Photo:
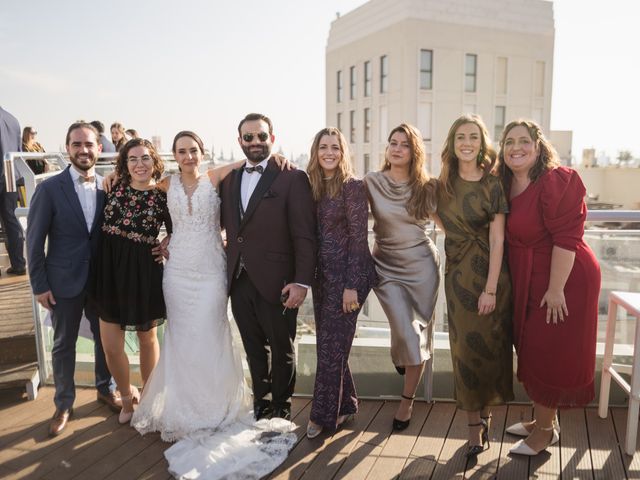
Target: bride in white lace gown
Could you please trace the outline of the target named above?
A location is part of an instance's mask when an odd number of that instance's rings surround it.
[[[179,132],[174,143],[174,153],[183,173],[164,179],[173,229],[163,281],[163,289],[167,310],[167,322],[159,361],[145,386],[142,398],[130,423],[142,434],[158,430],[165,441],[179,441],[165,452],[170,472],[178,478],[260,478],[281,463],[296,440],[295,434],[290,433],[294,425],[280,419],[255,422],[251,410],[250,391],[245,383],[239,351],[233,345],[227,312],[226,261],[221,238],[219,217],[220,201],[216,188],[225,169],[216,170],[199,176],[198,169],[203,150],[201,140],[191,132]]]

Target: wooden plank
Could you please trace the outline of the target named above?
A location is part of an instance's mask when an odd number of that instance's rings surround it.
[[[615,447],[618,443],[611,414],[606,419],[600,419],[597,413],[597,408],[586,408],[585,413],[594,478],[600,480],[604,480],[622,478],[626,477],[621,450]]]
[[[141,452],[155,442],[156,438],[150,435],[141,437],[136,430],[130,427],[116,429],[108,438],[91,448],[92,452],[87,452],[83,459],[85,461],[93,460],[87,468],[69,469],[65,471],[58,469],[43,478],[50,480],[61,480],[73,478],[98,480],[106,477],[115,471],[124,463],[134,458]]]
[[[561,477],[561,455],[560,444],[557,443],[546,450],[533,457],[530,458],[529,467],[529,478],[556,480]],[[564,428],[562,413],[558,414],[562,428]]]
[[[624,445],[626,433],[627,412],[627,408],[610,408],[610,413],[612,417],[618,442],[617,443],[620,448],[623,465],[628,478],[636,479],[640,478],[640,454],[637,449],[640,448],[640,436],[637,437],[636,452],[633,456],[627,455],[624,451]]]
[[[487,480],[495,478],[500,461],[502,439],[505,426],[507,411],[507,406],[499,406],[493,408],[489,432],[489,448],[474,458],[468,459],[465,474],[465,478],[472,478],[475,480]]]
[[[560,445],[560,468],[564,477],[574,479],[593,479],[593,470],[589,448],[589,439],[585,419],[584,408],[577,409],[563,410],[560,415],[562,417],[561,430],[562,435]]]
[[[387,441],[367,478],[376,480],[391,479],[396,478],[402,471],[407,461],[409,454],[413,448],[426,420],[432,405],[424,402],[415,402],[413,408],[411,421],[407,429],[399,432],[394,431]]]
[[[117,422],[116,414],[110,414],[108,418],[85,428],[72,436],[70,440],[41,459],[26,466],[19,471],[15,478],[57,478],[70,477],[66,472],[78,470],[78,466],[86,456],[86,452],[92,449],[102,449],[104,444],[110,441],[110,437],[120,426]],[[108,454],[109,449],[105,449],[104,453]],[[54,476],[50,477],[51,472],[55,472]]]
[[[306,426],[308,422],[311,408],[310,401],[301,412],[296,416],[295,421],[297,427],[294,431],[298,438],[298,443],[294,447],[287,458],[268,478],[284,480],[287,479],[295,479],[300,478],[313,460],[317,454],[317,447],[324,442],[323,436],[312,440],[306,440]]]
[[[343,463],[341,467],[333,478],[333,480],[363,480],[367,478],[371,471],[375,462],[382,451],[381,446],[366,442],[358,442],[356,446]],[[315,480],[310,477],[310,480]]]
[[[401,479],[412,480],[426,479],[430,478],[433,473],[452,422],[456,412],[456,405],[450,402],[438,402],[433,405],[418,437],[410,453],[404,468],[400,476]]]
[[[24,388],[27,382],[29,382],[38,369],[36,362],[30,362],[28,363],[4,365],[0,366],[0,389]]]
[[[41,459],[55,450],[62,447],[66,443],[72,440],[73,436],[81,432],[108,417],[110,413],[106,406],[102,407],[95,401],[95,397],[88,395],[83,389],[79,394],[76,400],[75,414],[70,420],[64,431],[57,437],[49,437],[48,433],[49,421],[42,422],[24,432],[7,448],[0,450],[0,463],[4,463],[14,470],[20,470]]]
[[[398,406],[398,401],[385,401],[382,407],[371,423],[361,437],[360,442],[369,443],[383,447],[392,432],[392,422]]]
[[[123,464],[116,470],[106,477],[107,480],[117,480],[138,478],[144,474],[151,468],[158,463],[158,460],[164,458],[164,451],[170,447],[170,443],[163,442],[160,438],[160,434],[155,433],[147,435],[153,442],[139,454]]]
[[[347,423],[336,431],[333,435],[323,433],[322,435],[330,435],[330,441],[324,444],[314,461],[305,473],[303,478],[332,478],[337,472],[341,468],[342,464],[350,454],[358,442],[364,432],[376,416],[383,404],[381,401],[368,401],[360,404],[358,413],[353,421]]]
[[[520,479],[527,478],[529,467],[529,458],[516,455],[509,455],[509,449],[521,438],[504,432],[500,452],[500,456],[498,470],[496,477],[498,479],[505,480]],[[531,420],[533,411],[532,407],[528,405],[509,405],[505,423],[505,429],[518,422]]]
[[[164,457],[152,467],[139,476],[137,480],[164,480],[173,479],[173,477],[168,471],[168,464]]]
[[[457,410],[455,414],[439,457],[432,478],[437,479],[459,479],[463,478],[466,465],[467,440],[468,432],[466,411]]]

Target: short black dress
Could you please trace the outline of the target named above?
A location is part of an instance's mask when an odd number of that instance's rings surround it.
[[[151,250],[158,242],[157,238],[162,223],[171,233],[171,224],[168,212],[166,193],[157,189],[137,190],[128,185],[119,184],[107,196],[104,212],[101,245],[96,259],[95,270],[95,282],[92,291],[100,318],[106,322],[119,324],[123,330],[147,331],[163,323],[166,316],[166,310],[162,289],[163,266],[154,260]]]

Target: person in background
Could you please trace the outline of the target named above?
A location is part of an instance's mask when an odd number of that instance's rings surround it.
[[[138,134],[137,130],[130,128],[125,131],[126,135],[131,139],[140,138],[139,134]]]
[[[499,154],[501,177],[510,202],[510,210],[506,225],[507,248],[514,296],[514,342],[518,358],[517,377],[534,403],[534,421],[520,422],[507,428],[508,433],[528,437],[514,444],[509,453],[531,456],[536,455],[559,440],[559,428],[556,417],[558,407],[585,406],[595,397],[594,385],[598,305],[601,280],[600,268],[594,254],[583,239],[587,210],[584,199],[586,190],[577,172],[560,164],[557,153],[535,122],[527,120],[516,120],[506,126],[502,135]]]
[[[26,271],[26,262],[24,256],[24,231],[15,214],[18,200],[18,192],[7,192],[6,173],[13,174],[17,182],[16,172],[5,172],[4,155],[10,152],[21,152],[20,126],[18,121],[12,114],[0,107],[0,221],[7,238],[6,246],[11,266],[5,272],[14,275],[24,275]]]
[[[28,126],[23,128],[22,139],[22,152],[44,153],[45,151],[41,144],[35,141],[35,139],[37,132],[34,127]],[[40,174],[49,171],[49,165],[46,159],[27,159],[26,162],[35,174]]]
[[[417,128],[407,124],[402,124],[392,130],[388,139],[382,171],[368,173],[364,179],[374,221],[375,244],[372,252],[380,282],[374,289],[389,321],[391,332],[391,357],[396,370],[405,377],[401,400],[392,425],[394,430],[404,430],[409,426],[414,398],[426,361],[432,356],[434,313],[440,280],[439,271],[439,257],[436,247],[426,234],[427,220],[435,212],[437,199],[437,181],[429,177],[425,168],[425,155],[423,137]]]
[[[500,180],[493,173],[497,155],[491,144],[487,130],[481,118],[476,115],[465,115],[458,118],[451,126],[442,151],[442,168],[439,180],[437,216],[436,220],[446,234],[445,245],[446,262],[445,275],[445,288],[450,346],[454,377],[454,396],[458,407],[467,413],[469,432],[468,456],[475,456],[488,447],[488,434],[492,407],[513,400],[512,331],[511,285],[503,246],[505,218],[508,208]]]
[[[339,130],[328,126],[317,133],[311,147],[310,160],[307,170],[316,207],[318,250],[316,277],[312,286],[316,332],[317,364],[313,401],[307,431],[307,438],[316,438],[325,428],[334,430],[358,411],[358,400],[348,361],[349,354],[355,333],[358,314],[377,278],[367,239],[368,206],[364,182],[353,177],[347,141]]]
[[[105,134],[105,128],[103,123],[99,121],[95,120],[89,123],[98,131],[99,135],[99,143],[101,146],[101,153],[115,153],[116,149],[113,143],[109,140]]]
[[[111,135],[111,139],[116,149],[116,151],[120,151],[127,141],[128,140],[126,134],[124,127],[121,123],[116,122],[111,125],[110,129]]]

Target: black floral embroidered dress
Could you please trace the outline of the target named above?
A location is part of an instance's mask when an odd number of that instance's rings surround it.
[[[166,315],[166,310],[162,290],[163,265],[154,260],[151,250],[158,242],[157,237],[163,222],[171,231],[165,192],[155,189],[137,190],[128,185],[121,184],[108,194],[105,206],[101,245],[96,262],[96,279],[93,291],[100,318],[107,322],[119,324],[123,330],[133,330],[146,331],[163,323]]]

